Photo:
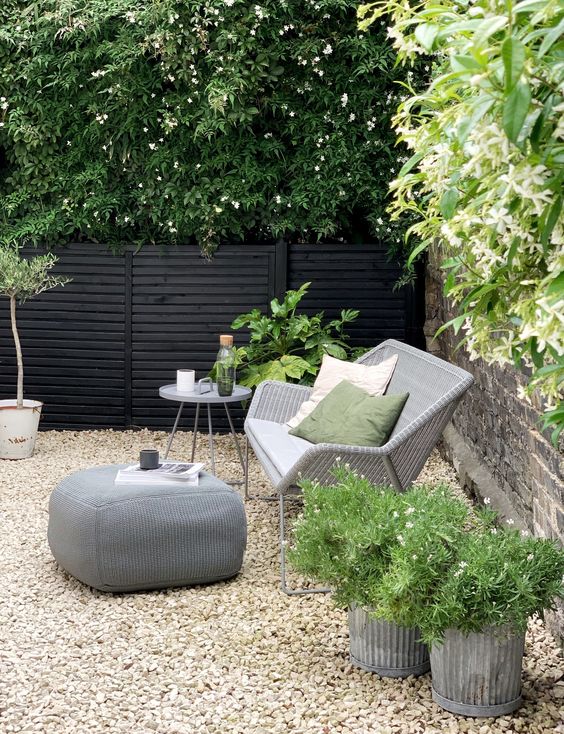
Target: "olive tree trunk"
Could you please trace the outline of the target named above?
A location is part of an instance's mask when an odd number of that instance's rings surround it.
[[[21,347],[19,336],[17,329],[16,316],[16,296],[10,296],[10,306],[11,326],[16,350],[17,364],[17,408],[23,408],[23,376],[24,378],[23,361]]]

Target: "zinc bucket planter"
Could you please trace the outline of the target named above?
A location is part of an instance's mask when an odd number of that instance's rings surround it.
[[[42,406],[41,402],[25,399],[23,407],[18,409],[16,399],[11,400],[0,400],[0,459],[25,459],[31,457],[34,450]]]
[[[350,606],[348,612],[350,644],[350,659],[353,664],[365,670],[376,673],[383,677],[404,678],[412,675],[416,676],[424,674],[430,669],[429,654],[427,646],[420,642],[420,633],[418,629],[402,627],[383,620],[373,619],[362,607]]]
[[[521,705],[521,673],[525,634],[511,634],[506,628],[490,627],[479,633],[464,634],[458,630],[450,629],[446,630],[443,643],[432,645],[431,654],[432,692],[433,700],[446,710],[456,714],[475,717],[492,717],[504,715],[515,711]]]

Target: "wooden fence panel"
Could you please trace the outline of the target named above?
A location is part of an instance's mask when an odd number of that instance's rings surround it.
[[[218,334],[228,331],[235,316],[256,307],[265,311],[271,298],[310,280],[312,284],[304,303],[307,312],[322,310],[332,319],[343,307],[360,309],[360,318],[348,329],[354,346],[372,346],[391,336],[414,344],[421,341],[420,291],[393,290],[400,273],[398,266],[388,261],[384,244],[344,245],[300,245],[281,242],[222,246],[211,262],[201,257],[198,248],[190,246],[165,249],[146,247],[136,253],[129,249],[115,257],[101,245],[74,244],[60,250],[56,272],[73,277],[72,283],[39,296],[17,309],[24,356],[26,397],[45,401],[42,428],[151,427],[170,428],[178,405],[158,398],[158,386],[175,381],[176,369],[186,367],[196,368],[198,377],[205,376],[213,364],[218,347]],[[0,398],[14,397],[16,370],[7,299],[0,300]],[[226,420],[217,409],[217,430],[225,430]],[[193,412],[188,408],[182,425],[191,427]],[[246,343],[247,335],[236,332],[236,344]],[[241,427],[242,411],[237,410],[237,425]]]

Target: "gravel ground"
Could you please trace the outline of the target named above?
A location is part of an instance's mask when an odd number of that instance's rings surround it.
[[[163,432],[51,432],[41,432],[34,458],[22,462],[0,462],[0,732],[88,733],[245,734],[291,732],[313,734],[354,733],[398,734],[474,732],[478,734],[522,732],[526,734],[564,733],[562,721],[563,686],[555,684],[563,674],[564,664],[550,635],[539,620],[530,625],[524,664],[524,704],[514,717],[469,720],[446,713],[431,701],[429,674],[418,679],[390,680],[356,669],[349,664],[346,616],[325,596],[287,597],[278,590],[276,505],[256,501],[248,502],[249,542],[242,573],[234,580],[204,587],[112,596],[91,590],[62,572],[51,557],[46,540],[48,498],[53,486],[69,472],[99,464],[131,461],[142,447],[166,446]],[[234,477],[239,467],[228,437],[218,437],[219,477]],[[453,470],[433,454],[420,479],[441,480],[456,486]],[[256,462],[252,462],[251,483],[252,491],[269,492],[268,483]],[[187,456],[191,433],[182,433],[175,440],[176,457]],[[207,437],[201,436],[201,448],[204,453]]]

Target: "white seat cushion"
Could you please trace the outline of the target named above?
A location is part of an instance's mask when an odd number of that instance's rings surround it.
[[[246,420],[246,431],[251,433],[254,438],[259,444],[282,477],[292,468],[305,452],[314,445],[309,441],[288,434],[289,427],[285,424],[251,418]]]

